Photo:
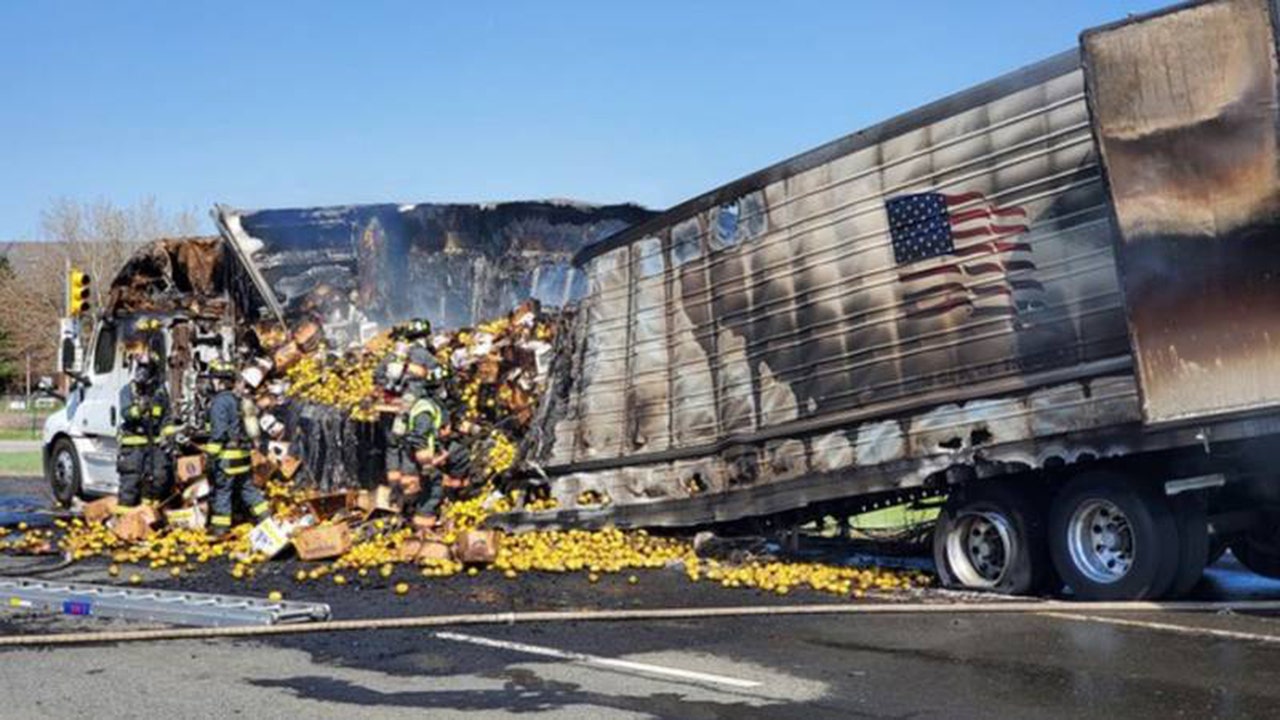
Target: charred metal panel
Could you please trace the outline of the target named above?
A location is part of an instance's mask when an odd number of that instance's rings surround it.
[[[623,453],[626,403],[625,388],[627,380],[628,315],[631,268],[629,247],[622,247],[604,254],[594,260],[588,276],[591,301],[582,307],[585,324],[593,329],[584,336],[584,350],[578,389],[580,413],[585,418],[578,430],[579,446],[574,458],[579,461],[608,457],[616,457]]]
[[[223,242],[219,237],[191,237],[155,240],[142,246],[131,255],[112,281],[104,312],[109,318],[137,314],[169,314],[181,311],[197,314],[205,313],[220,316],[226,309],[226,296],[238,267],[227,259]]]
[[[513,202],[488,205],[465,204],[368,205],[322,208],[242,211],[218,207],[219,226],[260,275],[285,314],[317,310],[342,314],[355,310],[356,319],[386,324],[423,316],[444,327],[467,326],[491,317],[496,308],[511,308],[531,297],[556,308],[581,295],[586,283],[569,261],[576,251],[651,217],[653,213],[633,205],[595,206],[565,202]]]
[[[1130,329],[1147,421],[1158,422],[1273,406],[1280,402],[1280,277],[1280,152],[1277,147],[1277,68],[1272,4],[1264,0],[1222,0],[1189,7],[1084,34],[1083,39],[1091,104],[1120,232],[1119,247]]]
[[[668,478],[699,504],[715,496],[728,507],[740,507],[734,499],[771,485],[771,502],[804,505],[808,496],[796,489],[817,473],[842,477],[848,495],[885,489],[887,468],[911,465],[914,473],[893,482],[902,487],[957,463],[971,462],[992,447],[1035,440],[1036,428],[1097,427],[1088,398],[1042,423],[1025,398],[1037,388],[1074,382],[1083,394],[1087,379],[1126,369],[1128,341],[1115,265],[1112,222],[1092,137],[1077,55],[1052,60],[808,153],[696,198],[579,255],[591,285],[567,345],[598,347],[599,357],[582,365],[575,411],[558,416],[529,455],[551,474],[593,478],[610,491],[610,513],[623,514],[629,504],[653,504],[653,490],[639,491],[628,467],[670,466]],[[889,202],[914,196],[942,198],[956,248],[919,261],[904,258],[904,242],[891,227]],[[633,272],[629,293],[610,279],[618,267],[604,258],[629,247]],[[618,403],[617,368],[604,360],[615,352],[627,362],[626,403]],[[569,416],[579,429],[573,463],[565,463],[563,424]],[[614,451],[585,439],[621,426],[627,436]],[[1025,393],[1014,400],[982,401],[1014,389]]]
[[[627,443],[629,452],[665,451],[670,445],[670,392],[667,302],[668,287],[665,278],[666,258],[661,239],[649,236],[637,242],[632,248],[633,296],[631,318],[630,368],[627,395]]]

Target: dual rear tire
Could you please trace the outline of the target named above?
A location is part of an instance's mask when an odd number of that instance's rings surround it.
[[[1101,472],[1074,477],[1051,498],[1030,483],[979,482],[950,498],[939,517],[934,540],[934,558],[940,580],[945,587],[1015,594],[1031,594],[1061,590],[1065,584],[1076,598],[1090,600],[1135,600],[1182,596],[1200,579],[1210,552],[1204,503],[1194,495],[1166,497],[1154,486],[1134,482],[1123,475]]]

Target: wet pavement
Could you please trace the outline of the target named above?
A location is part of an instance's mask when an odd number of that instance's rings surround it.
[[[253,640],[201,640],[0,652],[0,717],[95,717],[126,715],[204,717],[399,717],[510,716],[564,718],[984,718],[993,717],[1274,718],[1280,703],[1280,617],[1239,614],[1150,613],[1115,615],[1058,612],[1045,614],[782,617],[451,628],[449,632],[411,630],[332,633]],[[687,581],[673,570],[644,573],[636,587],[612,577],[593,585],[578,577],[526,575],[511,581],[492,573],[420,583],[406,599],[394,596],[381,578],[362,587],[294,586],[284,563],[245,585],[218,571],[176,582],[156,577],[151,584],[257,594],[279,586],[292,598],[330,601],[338,618],[543,608],[636,607],[831,602],[831,596],[805,593],[786,598]],[[1228,559],[1210,571],[1195,594],[1201,598],[1280,599],[1280,582],[1254,578]],[[0,615],[0,633],[99,630],[102,622]],[[83,563],[57,576],[91,581],[105,580],[102,566]],[[946,598],[937,591],[915,599],[933,602]],[[38,493],[38,486],[1,483]]]

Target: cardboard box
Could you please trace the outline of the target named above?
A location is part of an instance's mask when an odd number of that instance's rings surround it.
[[[299,458],[292,456],[286,456],[281,461],[279,465],[279,470],[284,479],[288,480],[292,480],[297,473],[301,466],[302,462]]]
[[[397,549],[399,562],[438,562],[451,560],[453,556],[452,550],[448,544],[436,540],[412,538],[404,541]]]
[[[110,518],[118,504],[118,500],[116,496],[107,496],[86,504],[83,508],[83,519],[89,523],[100,523],[104,522]]]
[[[344,523],[316,526],[299,531],[293,538],[293,543],[299,558],[307,561],[328,559],[338,557],[345,553],[351,546],[351,539],[350,528]]]
[[[453,552],[449,545],[443,542],[428,540],[421,541],[421,548],[416,558],[418,562],[437,562],[453,560]]]
[[[363,512],[371,514],[377,512],[399,513],[401,509],[400,503],[395,501],[393,497],[392,488],[388,485],[380,485],[371,490],[359,490],[356,501],[356,507]]]
[[[319,325],[313,321],[307,321],[300,325],[293,335],[293,342],[299,347],[308,350],[312,349],[321,339],[321,329]]]
[[[415,475],[413,476],[403,476],[396,482],[403,496],[407,497],[411,497],[419,495],[422,489],[421,477]]]
[[[166,523],[172,527],[194,530],[204,529],[207,523],[207,510],[202,502],[192,506],[178,509],[165,510]]]
[[[411,538],[402,542],[397,548],[397,558],[399,562],[412,562],[416,560],[422,549],[423,543],[421,540]]]
[[[201,454],[179,457],[176,461],[175,474],[178,481],[185,484],[192,482],[202,477],[205,471],[205,456]]]
[[[453,552],[459,561],[466,563],[491,563],[496,558],[500,541],[497,531],[491,530],[470,530],[460,534],[453,548]]]
[[[290,540],[289,534],[291,529],[288,525],[273,518],[267,518],[254,527],[249,536],[250,544],[253,551],[269,558],[275,557],[289,544]]]
[[[273,356],[273,361],[276,371],[282,373],[298,361],[302,357],[302,353],[296,343],[289,341],[276,350]]]
[[[255,449],[251,451],[251,468],[254,481],[258,486],[263,486],[271,479],[275,472],[276,467],[269,457]]]
[[[119,517],[113,529],[116,536],[125,542],[134,543],[146,538],[150,533],[152,528],[158,521],[159,517],[155,509],[146,505],[138,507]]]
[[[286,332],[278,323],[273,322],[269,323],[261,323],[254,327],[254,331],[261,346],[265,348],[274,347],[279,345],[285,341],[286,337]]]
[[[351,500],[355,495],[355,491],[344,491],[344,492],[313,495],[305,500],[305,504],[313,515],[322,520],[327,519],[343,511],[352,507]]]

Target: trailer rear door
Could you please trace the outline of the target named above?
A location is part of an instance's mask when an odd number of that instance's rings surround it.
[[[1119,230],[1119,258],[1130,332],[1147,422],[1165,422],[1280,405],[1280,152],[1278,148],[1277,71],[1273,5],[1266,0],[1218,0],[1171,10],[1086,32],[1082,38],[1088,97]]]

